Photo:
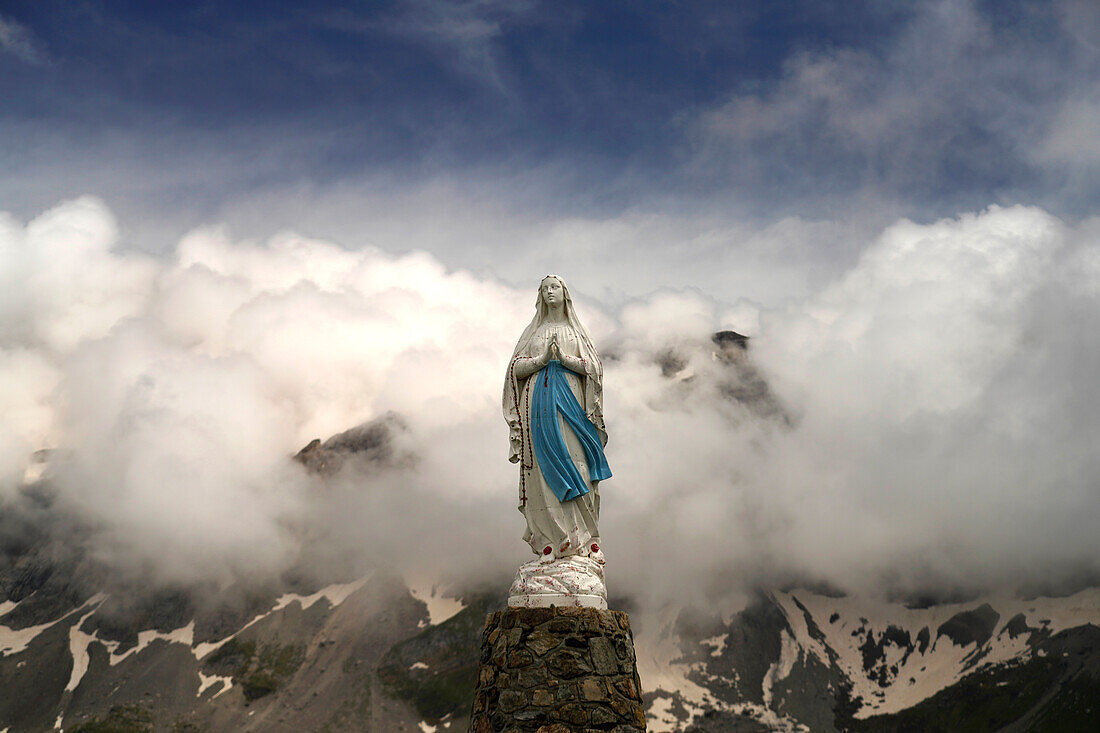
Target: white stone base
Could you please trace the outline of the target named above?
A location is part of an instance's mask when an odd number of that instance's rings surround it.
[[[606,598],[594,595],[540,594],[526,594],[517,596],[510,596],[508,600],[508,606],[515,608],[529,608],[562,607],[593,608],[603,610],[607,610]]]
[[[562,607],[581,607],[607,609],[603,565],[587,556],[567,556],[548,563],[535,560],[521,566],[510,589],[508,606],[530,608],[555,606]]]

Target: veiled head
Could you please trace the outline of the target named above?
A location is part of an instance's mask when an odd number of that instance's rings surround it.
[[[550,308],[561,304],[567,300],[570,300],[568,291],[563,280],[559,277],[555,275],[548,275],[540,282],[539,294],[537,299],[536,306],[540,308]]]

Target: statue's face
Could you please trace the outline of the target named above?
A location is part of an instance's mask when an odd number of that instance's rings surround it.
[[[541,285],[541,291],[543,299],[546,304],[551,306],[559,304],[563,302],[564,296],[563,288],[561,282],[555,278],[548,278],[543,281]]]

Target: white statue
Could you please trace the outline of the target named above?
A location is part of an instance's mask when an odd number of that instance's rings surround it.
[[[507,370],[503,394],[503,410],[510,429],[510,461],[520,463],[519,507],[528,524],[524,539],[539,558],[520,569],[508,604],[529,606],[578,605],[607,608],[603,579],[604,554],[601,549],[598,525],[600,504],[598,482],[611,476],[603,450],[606,440],[602,410],[602,365],[589,335],[577,317],[567,287],[559,277],[550,275],[542,280],[536,302],[536,314],[519,339]]]

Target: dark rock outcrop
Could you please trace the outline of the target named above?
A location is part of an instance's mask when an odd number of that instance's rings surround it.
[[[937,636],[946,636],[959,646],[964,646],[975,643],[980,646],[989,640],[1000,616],[987,602],[972,610],[958,613],[943,624],[937,630]]]
[[[582,608],[511,608],[488,615],[483,632],[480,664],[470,726],[471,733],[492,733],[505,730],[557,733],[604,731],[630,733],[646,729],[631,629],[626,613]]]
[[[400,417],[392,412],[333,436],[323,442],[319,439],[314,439],[296,454],[295,459],[306,467],[310,472],[324,476],[334,476],[350,459],[371,463],[386,463],[411,460],[408,456],[400,456],[395,447],[395,438],[406,432],[407,427]]]

